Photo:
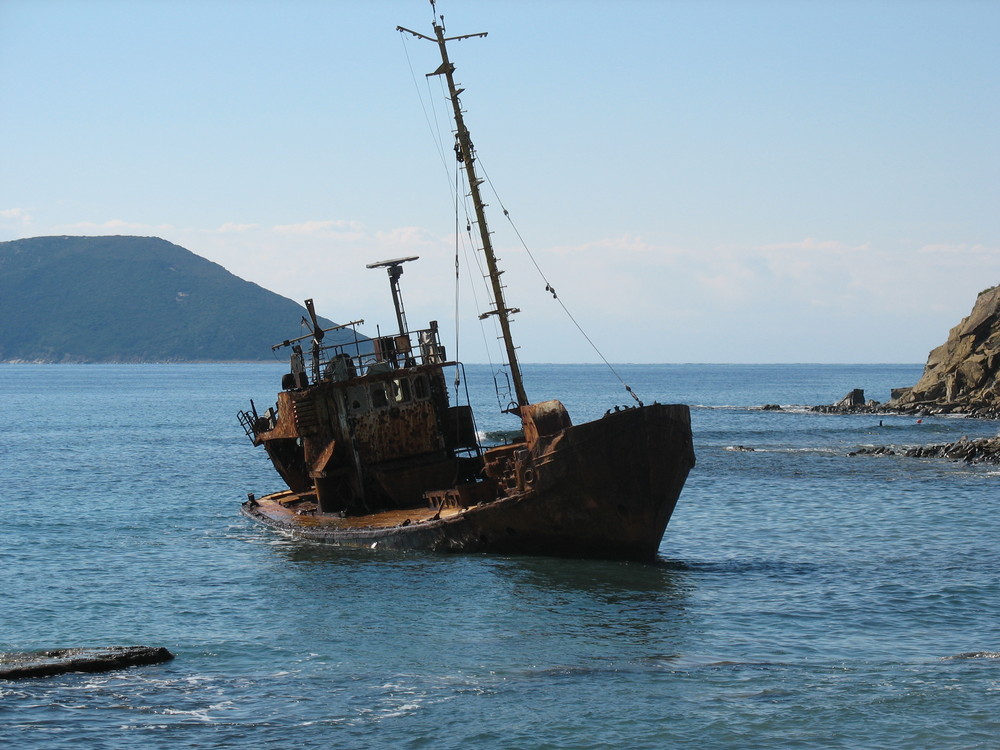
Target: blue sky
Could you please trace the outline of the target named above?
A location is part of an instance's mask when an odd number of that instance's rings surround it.
[[[978,291],[1000,282],[1000,3],[975,0],[940,2],[498,1],[440,0],[450,35],[488,31],[488,38],[455,42],[451,50],[481,164],[516,226],[548,282],[608,359],[617,362],[921,362],[971,308]],[[452,337],[456,304],[453,160],[439,155],[451,142],[441,89],[423,75],[438,66],[435,47],[394,31],[397,24],[430,34],[430,5],[423,0],[360,2],[0,0],[0,240],[55,234],[158,235],[219,263],[239,276],[297,300],[312,296],[324,317],[393,326],[385,276],[364,266],[385,258],[420,255],[402,277],[408,319],[414,326],[435,318]],[[506,219],[497,212],[490,219],[512,306],[522,308],[513,325],[524,362],[567,362],[599,360],[550,295]],[[463,360],[484,362],[495,332],[478,328],[475,278],[463,276],[458,285]]]

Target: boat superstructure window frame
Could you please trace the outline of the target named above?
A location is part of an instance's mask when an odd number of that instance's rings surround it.
[[[369,385],[368,391],[370,399],[371,409],[374,411],[387,408],[390,402],[387,392],[387,383],[383,380]]]
[[[415,400],[420,401],[427,400],[431,398],[430,382],[424,373],[419,373],[413,377],[413,396]]]
[[[410,377],[405,377],[395,378],[390,382],[394,403],[401,404],[409,403],[412,399]]]
[[[349,414],[360,414],[370,411],[370,403],[368,393],[368,389],[362,384],[348,386],[345,392],[345,403],[346,409]]]

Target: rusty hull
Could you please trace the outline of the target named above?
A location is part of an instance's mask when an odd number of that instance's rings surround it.
[[[655,404],[607,414],[604,418],[573,427],[560,403],[548,402],[527,407],[526,441],[486,451],[486,470],[499,496],[467,507],[454,503],[350,517],[315,512],[315,499],[307,494],[282,492],[243,504],[243,514],[292,536],[341,546],[376,549],[511,553],[647,561],[654,559],[694,458],[688,406]]]

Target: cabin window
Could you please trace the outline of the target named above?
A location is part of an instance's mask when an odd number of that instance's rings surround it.
[[[378,383],[371,386],[370,392],[372,408],[381,408],[388,405],[388,400],[384,383]]]
[[[366,412],[369,408],[367,390],[363,387],[352,387],[347,389],[345,396],[346,406],[348,412],[353,413]]]
[[[393,380],[391,384],[394,399],[396,403],[405,403],[411,401],[411,391],[409,379],[401,379]]]
[[[420,374],[413,379],[413,394],[415,399],[420,400],[426,400],[430,394],[428,381],[426,375]]]

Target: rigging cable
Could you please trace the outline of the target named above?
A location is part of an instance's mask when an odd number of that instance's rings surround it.
[[[427,100],[430,104],[433,120],[430,116],[409,55],[406,36],[400,31],[400,38],[419,102],[426,122],[446,176],[450,190],[455,191],[450,181],[450,171],[443,144],[440,134],[441,128],[439,122],[437,109],[434,105],[435,98],[431,93],[431,85],[430,78],[424,77],[427,88]]]
[[[456,139],[455,152],[455,172],[453,192],[464,211],[466,223],[466,266],[471,269],[473,265],[469,260],[470,250],[488,299],[492,298],[492,291],[487,281],[489,274],[483,267],[480,247],[472,232],[472,225],[476,223],[469,205],[470,193],[462,188],[462,184],[467,184],[467,177],[464,183],[460,173],[465,167],[465,162],[459,145]],[[492,346],[498,347],[496,353],[502,364],[504,356],[498,343],[502,338],[499,328],[499,320],[494,316],[489,316],[492,323],[495,344],[491,345],[486,336],[484,319],[480,314],[480,332],[483,338],[483,344],[491,370],[494,374],[495,388],[499,406],[502,411],[505,407],[501,402],[499,386],[496,379],[497,370],[494,361]],[[470,284],[476,311],[481,309],[474,279],[470,276]],[[442,77],[437,77],[440,88],[440,95],[445,99],[449,99]],[[507,396],[510,401],[510,382],[508,376]],[[452,133],[457,135],[452,127]],[[455,214],[458,216],[458,207]]]
[[[465,238],[468,242],[463,243],[466,256],[466,266],[471,269],[474,263],[484,284],[489,297],[489,287],[484,283],[488,275],[482,266],[481,254],[476,252],[477,244],[472,231],[473,220],[470,215],[467,199],[461,204],[465,211],[466,226],[465,231]],[[480,316],[479,321],[480,333],[483,339],[483,345],[493,378],[498,406],[502,412],[506,409],[501,396],[500,387],[497,377],[503,370],[503,365],[498,366],[494,364],[492,346],[487,338],[485,329],[488,324]],[[469,284],[476,310],[481,309],[474,279],[470,274]],[[498,322],[495,316],[489,316],[494,330],[494,346],[498,346],[497,342],[501,339]],[[462,184],[461,163],[456,160],[455,184],[457,194],[459,191],[458,186]],[[504,373],[507,381],[506,396],[507,401],[511,400],[511,386],[508,373]],[[457,204],[456,206],[456,224],[460,218]],[[501,353],[500,360],[504,360]],[[471,258],[469,258],[471,248]]]
[[[425,77],[427,88],[427,99],[430,103],[431,111],[433,115],[433,122],[425,103],[409,53],[407,43],[407,37],[400,31],[401,42],[417,95],[424,117],[438,153],[439,158],[448,178],[449,189],[452,193],[452,197],[456,207],[455,211],[457,228],[460,215],[459,210],[459,204],[463,205],[466,217],[466,230],[471,246],[475,249],[476,243],[472,236],[471,227],[473,223],[467,202],[462,201],[460,197],[465,193],[460,189],[461,179],[460,172],[461,166],[456,166],[456,178],[453,184],[451,180],[448,167],[448,160],[441,136],[441,128],[437,109],[434,104],[435,98],[432,93],[431,88],[430,76]],[[487,357],[493,376],[498,403],[503,410],[504,406],[501,402],[500,387],[497,378],[498,374],[503,373],[507,380],[507,392],[509,397],[511,390],[509,374],[503,371],[503,365],[498,371],[494,364],[490,345],[486,337],[485,327],[481,320],[480,328]],[[458,245],[460,232],[456,231],[456,313],[455,318],[456,342],[455,359],[458,360],[458,345],[459,297],[458,292],[459,262]],[[474,252],[473,256],[478,270],[482,279],[488,278],[488,274],[483,268],[479,254]],[[440,76],[434,76],[438,81],[440,95],[446,99],[450,98],[444,90],[444,83]],[[498,342],[501,337],[498,331],[499,324],[495,316],[490,316],[493,321],[494,332]],[[475,292],[475,284],[470,280],[470,288],[472,289],[474,302],[477,310],[480,309],[478,298]],[[522,244],[528,250],[515,226],[514,230]],[[490,181],[490,185],[499,201],[496,191]],[[468,259],[468,246],[466,246],[466,255]],[[505,215],[510,219],[505,208]],[[536,262],[536,269],[541,273]],[[489,288],[487,284],[487,293],[489,296]],[[461,164],[456,159],[456,165]],[[577,323],[577,329],[582,330]],[[456,381],[459,376],[456,372]]]
[[[545,283],[545,291],[550,293],[562,308],[566,315],[597,354],[626,390],[641,407],[643,402],[615,369],[588,335],[563,302],[558,296],[555,289],[548,280],[513,221],[508,211],[491,180],[481,159],[479,159],[480,169],[490,187],[510,225],[539,275]]]
[[[406,44],[406,38],[403,34],[403,32],[399,32],[399,40],[403,47],[403,53],[406,58],[406,63],[410,70],[410,76],[413,80],[413,87],[417,92],[417,99],[420,103],[420,108],[424,114],[424,119],[427,123],[427,128],[430,132],[442,164],[446,164],[444,157],[444,147],[438,134],[441,128],[435,128],[431,121],[430,115],[427,114],[427,106],[424,102],[424,98],[420,93],[420,84],[417,83],[417,75],[413,68],[413,62],[410,58],[410,51]],[[434,106],[434,101],[432,97],[428,96],[432,110]],[[434,121],[437,122],[437,110],[434,110]]]
[[[455,216],[455,252],[454,256],[455,278],[455,304],[454,317],[455,341],[454,360],[460,361],[460,289],[460,260],[459,247],[460,243],[458,194],[457,185],[454,194]],[[455,388],[455,402],[458,402],[460,379],[460,368],[456,368],[454,384]]]

